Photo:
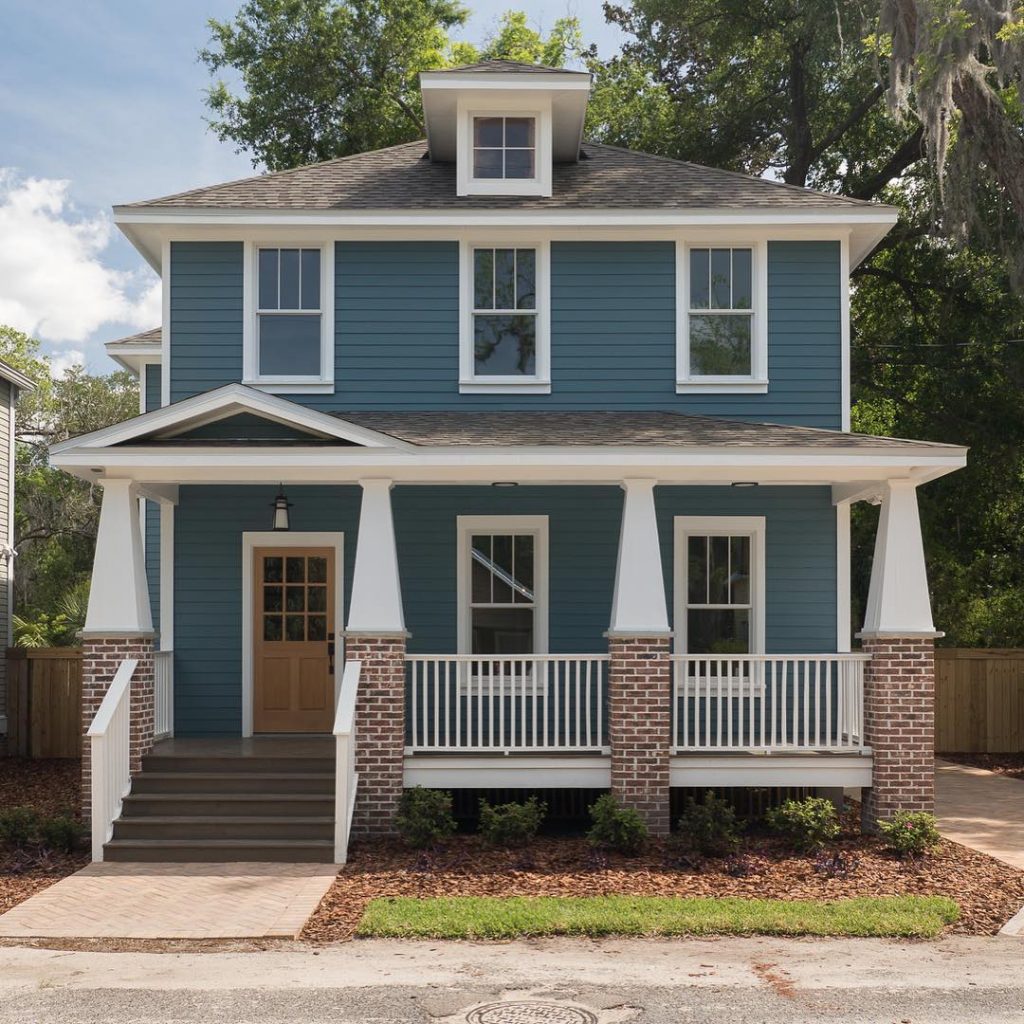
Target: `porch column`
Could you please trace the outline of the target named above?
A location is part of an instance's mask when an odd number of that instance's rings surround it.
[[[915,484],[908,479],[887,480],[881,491],[881,506],[864,627],[860,634],[864,651],[872,656],[865,670],[864,735],[873,752],[873,787],[863,790],[862,821],[865,830],[875,830],[878,821],[900,811],[934,811],[934,639],[942,635],[935,630],[932,619]]]
[[[655,508],[653,479],[628,479],[621,482],[625,494],[609,633],[609,738],[611,750],[611,791],[624,806],[632,807],[642,815],[654,835],[663,835],[669,832],[671,697],[670,633]]]
[[[139,495],[132,481],[119,479],[102,480],[103,494],[86,620],[82,634],[82,737],[90,726],[120,663],[128,657],[138,661],[130,691],[130,767],[133,775],[140,770],[142,757],[152,749],[154,729],[154,636],[144,564]],[[91,797],[90,742],[84,738],[82,761],[82,797],[85,820],[89,820]]]
[[[361,479],[362,495],[358,536],[346,636],[345,659],[361,662],[360,684],[356,706],[356,767],[358,781],[352,833],[357,836],[390,833],[403,789],[405,733],[405,663],[407,634],[405,627],[390,495],[391,479]]]

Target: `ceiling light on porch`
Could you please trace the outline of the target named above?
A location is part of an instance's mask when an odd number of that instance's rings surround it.
[[[508,488],[517,487],[519,484],[515,481],[494,481],[491,485],[492,487],[501,488]]]
[[[735,481],[730,484],[735,488],[750,488],[759,486],[758,482],[754,481]]]
[[[289,518],[289,510],[292,506],[283,492],[283,484],[279,486],[279,492],[272,504],[274,510],[273,521],[273,531],[288,531],[290,527]]]

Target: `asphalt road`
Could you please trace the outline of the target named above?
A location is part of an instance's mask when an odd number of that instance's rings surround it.
[[[66,952],[18,947],[0,947],[0,1024],[99,1024],[200,1024],[405,1024],[409,1022],[496,1024],[616,1024],[635,1021],[646,1024],[854,1022],[858,1024],[983,1024],[987,1022],[1024,1022],[1024,939],[1002,938],[952,938],[936,943],[747,939],[657,941],[623,940],[548,940],[502,944],[361,942],[319,949],[297,947],[294,951],[178,953]]]

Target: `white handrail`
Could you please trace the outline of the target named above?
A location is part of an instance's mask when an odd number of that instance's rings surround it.
[[[525,655],[417,655],[407,658],[408,713],[407,752],[480,751],[495,753],[605,750],[605,705],[608,656],[591,654]]]
[[[137,665],[137,659],[125,659],[120,664],[87,732],[91,758],[91,816],[92,860],[103,861],[103,845],[111,838],[114,822],[120,814],[123,799],[130,787],[130,684]]]
[[[335,862],[342,865],[346,861],[359,776],[356,771],[356,704],[360,679],[361,661],[346,661],[342,676],[333,730],[336,746],[335,834],[334,839]]]
[[[174,704],[173,681],[174,654],[172,650],[156,651],[154,657],[154,738],[162,738],[172,736],[174,727]]]
[[[860,752],[866,750],[863,733],[864,666],[871,655],[856,653],[736,655],[696,654],[673,655],[673,746],[676,751],[756,750],[767,751],[806,750],[824,752]]]

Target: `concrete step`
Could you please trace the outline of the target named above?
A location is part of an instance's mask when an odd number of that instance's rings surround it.
[[[335,808],[333,794],[274,793],[236,793],[232,794],[208,793],[137,793],[138,776],[133,782],[133,790],[124,800],[122,807],[122,818],[170,817],[179,816],[193,817],[214,816],[226,818],[239,816],[273,818],[306,817],[333,817]]]
[[[142,772],[175,773],[250,773],[291,775],[333,773],[335,769],[335,758],[328,756],[305,756],[295,757],[275,755],[266,755],[239,757],[221,756],[167,756],[156,754],[149,754],[142,759]]]
[[[160,793],[255,794],[335,794],[335,773],[265,772],[230,771],[218,772],[184,771],[162,772],[144,770],[132,780],[132,793],[136,795]]]
[[[113,823],[113,840],[181,840],[246,839],[266,841],[287,840],[332,840],[334,833],[334,816],[317,817],[169,816],[122,817]]]
[[[161,862],[189,863],[218,862],[237,862],[332,863],[334,859],[334,846],[331,840],[298,840],[218,839],[181,840],[113,839],[104,846],[104,858],[111,861],[156,863]]]

